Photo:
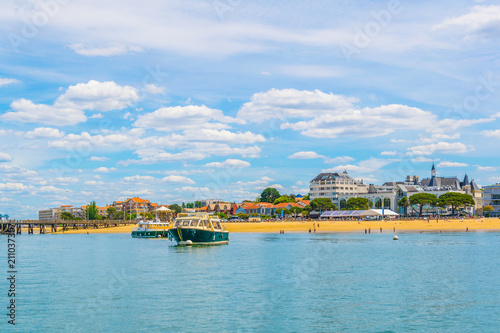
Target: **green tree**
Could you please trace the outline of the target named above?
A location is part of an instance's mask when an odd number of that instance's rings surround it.
[[[61,219],[64,220],[72,220],[74,218],[72,214],[68,212],[62,212],[60,216]]]
[[[187,208],[191,209],[194,208],[194,203],[187,203],[186,205],[186,209]]]
[[[276,199],[280,197],[280,194],[278,190],[274,188],[266,188],[261,194],[261,201],[264,202],[273,203]]]
[[[319,210],[320,212],[328,210],[337,210],[337,206],[334,204],[330,198],[316,198],[310,202],[310,206],[315,210],[317,211]]]
[[[109,217],[107,218],[112,220],[117,218],[117,211],[115,207],[108,207],[106,211],[107,211],[108,216]]]
[[[281,203],[284,203],[295,202],[295,199],[290,196],[286,195],[282,195],[273,202],[274,205]]]
[[[349,198],[346,203],[345,208],[345,210],[366,210],[371,208],[372,203],[369,199],[360,197],[356,198]]]
[[[98,209],[95,201],[93,201],[86,207],[85,212],[85,216],[87,219],[88,220],[98,220],[99,218]]]
[[[462,207],[474,206],[475,202],[472,196],[468,194],[463,193],[451,192],[447,192],[439,197],[438,205],[441,207],[452,206],[452,216],[455,215],[455,209]]]
[[[123,211],[120,211],[116,212],[115,216],[114,214],[115,219],[120,220],[124,219],[124,217],[125,215]]]
[[[418,206],[419,210],[419,216],[422,216],[423,207],[426,205],[434,206],[437,204],[438,198],[435,194],[427,193],[418,193],[411,196],[410,196],[409,200],[411,205],[414,206]]]
[[[178,214],[182,212],[182,207],[177,204],[173,204],[169,206],[169,209],[174,210],[176,214]]]
[[[409,205],[409,201],[407,197],[405,196],[404,196],[399,200],[398,200],[397,204],[399,207],[403,207],[404,211],[404,215],[406,216],[407,214],[407,208]]]
[[[303,209],[304,208],[298,207],[293,207],[290,209],[290,213],[291,213],[296,217],[300,214],[302,213]]]
[[[186,208],[186,205],[183,201],[182,204],[181,208],[182,206],[182,208]]]
[[[283,216],[286,217],[288,215],[290,215],[290,210],[281,208],[277,208],[279,209],[276,209],[275,214],[279,217],[281,217],[281,212],[283,212]]]
[[[310,200],[310,194],[308,194],[306,195],[301,199],[304,200]]]
[[[483,206],[483,213],[485,213],[485,217],[486,216],[490,217],[489,216],[492,211],[494,211],[494,207],[490,205],[487,205]]]
[[[197,208],[201,208],[202,206],[202,202],[198,200],[199,201],[195,201],[194,203],[194,207]]]

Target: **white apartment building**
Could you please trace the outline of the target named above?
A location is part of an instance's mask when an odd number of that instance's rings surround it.
[[[492,206],[495,210],[490,213],[491,216],[500,216],[500,183],[497,184],[483,187],[484,191],[483,204]]]

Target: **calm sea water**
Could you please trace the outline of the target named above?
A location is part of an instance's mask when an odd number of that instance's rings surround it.
[[[118,332],[163,331],[179,332],[262,331],[274,332],[341,331],[386,332],[418,331],[495,332],[500,331],[500,233],[468,233],[412,234],[399,234],[400,241],[392,241],[392,234],[232,234],[229,245],[209,247],[174,247],[170,241],[163,239],[133,239],[128,235],[23,235],[17,238],[18,274],[16,331],[44,332],[55,331],[65,332],[114,331]],[[6,314],[7,298],[7,251],[6,236],[0,238],[1,307]],[[12,330],[5,314],[0,324],[1,332]]]

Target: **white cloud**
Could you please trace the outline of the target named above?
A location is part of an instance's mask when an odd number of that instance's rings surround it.
[[[157,179],[151,176],[144,176],[136,175],[134,176],[124,177],[123,180],[127,182],[142,182],[153,181]]]
[[[26,185],[22,183],[17,183],[7,182],[5,183],[0,183],[0,190],[4,191],[21,192],[25,192],[33,188],[31,185]]]
[[[457,162],[453,162],[443,161],[436,166],[439,167],[467,167],[468,165],[469,164]]]
[[[113,46],[102,47],[98,47],[90,48],[92,47],[87,47],[80,43],[69,45],[69,46],[75,53],[86,56],[111,56],[122,55],[131,52],[142,52],[142,49],[138,47]]]
[[[301,91],[293,89],[272,89],[264,93],[263,92],[252,95],[250,102],[244,104],[238,112],[238,117],[253,122],[262,123],[274,118],[282,120],[281,129],[290,129],[296,131],[300,131],[302,135],[318,138],[335,138],[341,136],[374,137],[386,135],[402,129],[409,129],[408,124],[411,124],[411,130],[421,130],[432,132],[452,131],[462,127],[472,126],[479,123],[490,122],[495,118],[458,120],[450,119],[438,120],[436,114],[413,107],[395,104],[361,108],[354,104],[359,101],[355,98],[318,91]]]
[[[67,107],[56,107],[43,104],[34,104],[32,101],[24,99],[19,99],[12,102],[11,105],[12,112],[8,112],[0,117],[8,121],[28,122],[39,123],[49,125],[63,126],[74,125],[80,122],[84,122],[87,119],[82,110],[75,109]]]
[[[88,83],[80,83],[69,87],[63,95],[59,96],[52,106],[44,104],[36,104],[29,100],[23,99],[14,100],[11,104],[12,111],[1,116],[4,120],[24,122],[34,122],[49,125],[64,126],[73,125],[87,120],[83,110],[91,110],[108,111],[118,109],[122,109],[137,101],[139,97],[136,89],[129,86],[120,86],[113,82],[99,82],[91,79]]]
[[[93,156],[88,160],[93,161],[98,161],[103,162],[109,160],[109,158],[108,157],[100,156]]]
[[[41,127],[37,128],[32,131],[25,133],[25,137],[30,139],[41,138],[59,138],[63,136],[64,136],[64,132],[59,131],[58,129],[45,127]]]
[[[141,149],[134,152],[140,156],[140,160],[128,160],[117,162],[121,165],[127,166],[131,164],[153,164],[163,162],[188,161],[186,160],[200,160],[205,158],[207,156],[205,154],[191,151],[187,151],[178,153],[169,153],[164,151],[160,149]]]
[[[440,142],[436,143],[425,145],[416,146],[408,148],[408,152],[407,155],[431,155],[440,153],[449,154],[460,154],[470,152],[468,151],[472,150],[462,143],[458,142],[451,143],[447,142]]]
[[[164,87],[160,87],[156,85],[151,83],[144,86],[143,90],[147,93],[152,94],[164,94],[165,90],[165,88]]]
[[[11,84],[20,83],[20,81],[16,79],[4,78],[0,78],[0,87],[5,86]]]
[[[343,172],[345,169],[349,172],[366,173],[370,173],[378,170],[389,164],[401,161],[398,159],[386,159],[370,158],[370,159],[359,162],[358,165],[346,164],[348,165],[341,165],[331,168],[322,170],[322,172]]]
[[[165,177],[161,180],[167,183],[174,184],[195,184],[195,182],[191,179],[187,177],[178,175],[172,175]]]
[[[486,37],[498,37],[498,33],[500,32],[500,6],[496,5],[492,5],[488,6],[484,5],[473,6],[470,12],[466,14],[457,17],[445,19],[442,23],[434,26],[432,30],[444,29],[459,26],[465,27],[466,31],[469,35],[478,35]]]
[[[118,170],[117,169],[113,167],[109,168],[105,167],[100,167],[95,169],[94,168],[94,172],[101,173],[108,173],[114,171]]]
[[[421,156],[418,156],[414,158],[413,157],[411,161],[414,162],[431,162],[439,160],[437,159],[432,159]]]
[[[327,163],[331,164],[342,163],[347,163],[355,160],[355,159],[349,156],[339,156],[337,157],[329,158],[325,158],[324,162]]]
[[[318,90],[312,91],[301,91],[294,89],[271,89],[271,90],[254,94],[251,98],[251,101],[244,104],[238,113],[238,117],[249,121],[261,123],[269,120],[275,118],[283,120],[289,118],[312,118],[331,113],[333,109],[346,110],[352,108],[353,103],[359,101],[355,98],[350,98],[340,95],[328,94]]]
[[[94,114],[88,118],[92,119],[102,119],[104,116],[100,113],[96,113],[98,114]]]
[[[288,158],[293,159],[309,159],[324,158],[324,156],[322,155],[317,154],[316,152],[310,151],[300,151],[302,152],[297,152],[289,156],[288,157]]]
[[[43,186],[39,188],[37,192],[39,193],[56,194],[61,194],[69,191],[64,189],[63,189],[55,187],[56,186]]]
[[[380,155],[385,156],[392,156],[397,155],[397,151],[384,151],[380,153]]]
[[[500,129],[496,130],[485,130],[481,132],[483,136],[496,138],[500,139]]]
[[[77,178],[69,177],[57,177],[56,180],[56,182],[63,184],[76,183],[79,181]]]
[[[9,162],[13,160],[12,156],[6,153],[0,152],[0,162]]]
[[[93,180],[89,181],[85,181],[84,184],[87,185],[94,186],[98,185],[102,185],[106,184],[102,181],[96,181]]]
[[[226,168],[243,168],[250,167],[250,163],[246,161],[235,159],[227,159],[226,161],[222,162],[212,162],[204,165],[207,167]]]
[[[124,108],[139,100],[138,90],[130,86],[121,86],[112,81],[102,82],[91,80],[86,83],[79,83],[68,88],[65,93],[58,98],[54,104],[55,106],[62,107],[69,107],[82,110],[95,110],[104,111],[119,110]]]
[[[163,107],[153,112],[140,115],[134,124],[134,126],[142,128],[152,128],[160,131],[171,132],[179,130],[192,129],[226,129],[229,127],[228,123],[242,123],[241,119],[236,119],[231,117],[225,116],[221,110],[213,109],[209,108],[204,105],[201,106],[189,105],[185,106]]]
[[[484,166],[477,166],[477,171],[480,172],[496,172],[498,169],[498,167],[491,167],[487,166],[483,167]]]
[[[488,180],[492,183],[496,183],[494,184],[500,183],[500,177],[498,177],[494,176],[496,177],[490,177]]]

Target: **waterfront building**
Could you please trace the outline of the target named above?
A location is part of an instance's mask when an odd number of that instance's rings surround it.
[[[439,196],[448,192],[454,192],[470,194],[474,198],[475,202],[474,207],[466,207],[465,212],[472,214],[482,214],[482,207],[483,203],[481,190],[474,180],[469,181],[467,174],[461,182],[457,177],[438,177],[434,163],[431,169],[431,177],[420,181],[418,176],[412,175],[407,176],[404,181],[399,181],[387,182],[382,185],[365,184],[361,181],[357,181],[348,175],[347,171],[340,173],[321,173],[310,182],[310,199],[323,198],[330,198],[335,205],[340,209],[344,208],[349,198],[364,197],[372,202],[372,207],[377,209],[386,208],[404,215],[404,208],[398,206],[397,202],[405,196],[409,198],[413,195],[419,193],[431,193]],[[425,214],[430,215],[439,214],[444,215],[450,212],[446,209],[442,209],[438,207],[425,207]]]
[[[500,183],[497,183],[497,184],[484,187],[484,196],[483,201],[484,205],[488,205],[493,207],[494,209],[491,213],[490,211],[490,216],[500,216]]]

